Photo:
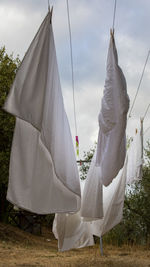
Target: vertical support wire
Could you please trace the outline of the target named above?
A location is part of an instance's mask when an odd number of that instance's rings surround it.
[[[150,106],[150,103],[147,108],[143,117],[143,121],[144,120],[146,116]]]
[[[49,0],[48,1],[48,10],[50,13],[50,5]]]
[[[142,82],[145,70],[149,57],[150,54],[150,50],[149,50],[147,55],[145,63],[143,69],[140,79],[137,89],[133,102],[129,112],[128,119],[131,117],[131,113],[133,109],[137,96],[141,85],[141,81]]]
[[[103,247],[102,236],[100,236],[100,248],[101,254],[103,257]]]
[[[77,127],[76,112],[75,96],[75,90],[74,75],[74,71],[73,56],[72,41],[71,26],[70,19],[69,4],[68,0],[66,0],[67,8],[68,23],[69,31],[70,48],[70,52],[71,64],[72,82],[73,98],[73,100],[74,114],[75,130],[76,136],[78,135],[77,132]]]
[[[117,0],[115,0],[114,7],[113,17],[112,28],[112,33],[114,34],[115,20],[116,16],[116,12]]]
[[[150,103],[147,108],[143,117],[143,122],[145,118],[150,107]],[[146,132],[150,129],[150,127],[149,127],[144,131],[143,136],[144,136]]]
[[[145,135],[147,131],[148,132],[150,130],[150,126],[145,130],[143,135]]]
[[[140,119],[141,123],[141,136],[142,150],[142,160],[143,158],[143,148],[144,150],[143,143],[143,124],[144,118],[142,118]]]

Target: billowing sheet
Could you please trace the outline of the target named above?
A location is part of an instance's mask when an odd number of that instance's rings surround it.
[[[9,184],[8,188],[7,199],[18,207],[40,214],[66,212],[77,212],[80,208],[80,185],[78,172],[74,150],[68,120],[65,112],[59,77],[52,27],[50,22],[51,18],[51,13],[49,12],[41,25],[26,54],[20,66],[6,102],[4,108],[8,112],[13,113],[16,117],[16,124],[12,146],[10,163]]]

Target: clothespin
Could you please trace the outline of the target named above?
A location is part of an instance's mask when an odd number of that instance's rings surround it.
[[[110,34],[113,40],[114,38],[114,28],[112,29],[110,29]]]
[[[77,135],[76,137],[76,151],[78,158],[79,156],[79,140]]]
[[[50,14],[50,24],[52,20],[53,9],[53,5],[51,9],[50,8],[49,0],[48,1],[48,11]]]
[[[50,24],[52,20],[53,9],[53,5],[50,11]]]

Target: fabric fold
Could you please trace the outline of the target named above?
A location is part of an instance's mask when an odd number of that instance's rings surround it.
[[[64,251],[69,250],[75,248],[80,248],[88,246],[93,246],[94,244],[94,239],[92,234],[90,230],[90,226],[89,223],[82,221],[82,219],[80,215],[80,212],[79,212],[75,214],[55,214],[55,217],[53,225],[53,232],[55,236],[58,241],[58,247],[59,251]]]

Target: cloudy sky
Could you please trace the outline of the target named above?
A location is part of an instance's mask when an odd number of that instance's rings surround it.
[[[97,138],[98,128],[98,123],[97,119],[100,108],[105,78],[105,71],[110,29],[112,25],[113,16],[114,0],[69,0],[71,21],[74,69],[77,125],[80,144],[80,154],[92,147]],[[132,104],[139,82],[140,78],[147,55],[150,48],[150,0],[118,0],[117,5],[115,25],[115,32],[116,44],[118,51],[119,63],[126,77],[129,97]],[[1,46],[5,45],[8,54],[14,53],[15,58],[18,54],[21,60],[25,53],[48,10],[48,0],[0,0],[0,34]],[[72,95],[71,78],[70,53],[67,14],[66,0],[49,0],[50,4],[54,6],[53,19],[53,28],[62,89],[66,111],[68,116],[73,137],[75,136]],[[128,137],[133,136],[135,129],[139,125],[141,116],[143,116],[150,102],[150,58],[149,58],[136,102],[131,117],[128,122],[127,131]],[[150,128],[150,108],[144,122],[144,129]],[[145,133],[144,137],[145,143],[150,137],[150,130]]]

